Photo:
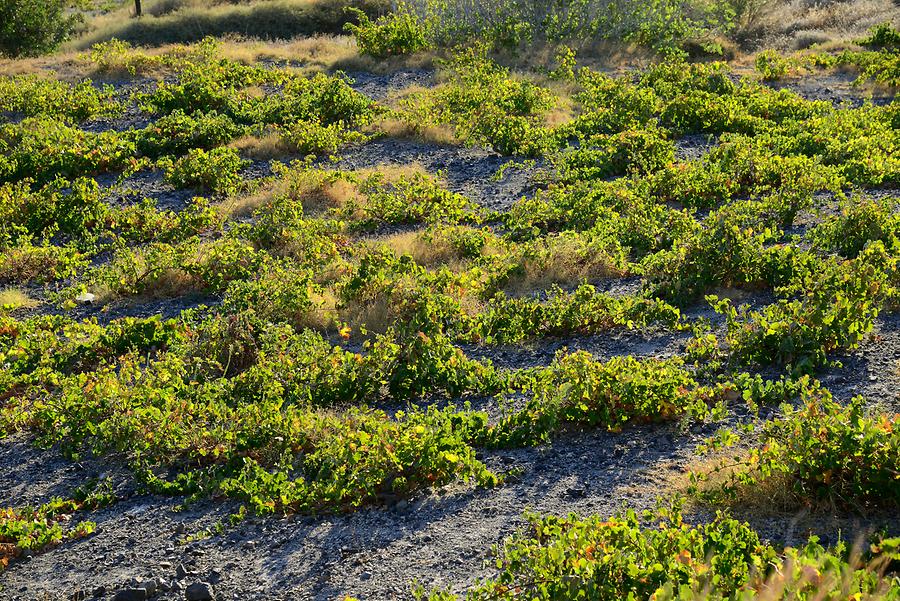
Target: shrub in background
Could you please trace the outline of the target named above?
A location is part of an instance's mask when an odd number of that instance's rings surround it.
[[[405,3],[401,2],[396,11],[382,16],[373,22],[366,13],[356,7],[347,10],[356,14],[359,20],[359,24],[349,23],[345,24],[345,30],[354,35],[361,53],[380,58],[392,55],[410,54],[427,49],[430,45],[430,29],[428,21],[421,22]]]
[[[81,18],[80,14],[66,14],[66,4],[64,0],[0,0],[0,54],[10,57],[33,56],[49,52],[53,50],[70,36]]]

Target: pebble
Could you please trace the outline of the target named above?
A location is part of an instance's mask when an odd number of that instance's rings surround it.
[[[185,591],[185,599],[188,601],[210,601],[214,599],[212,588],[210,584],[203,582],[190,584]]]
[[[583,498],[587,496],[587,493],[585,489],[580,487],[572,487],[566,490],[566,496],[573,498]]]
[[[152,597],[156,594],[158,586],[156,580],[147,580],[140,584],[140,588],[146,589],[147,598]]]
[[[145,601],[148,597],[147,590],[143,588],[132,588],[120,590],[113,595],[113,601]]]
[[[194,571],[190,570],[183,564],[179,564],[176,570],[176,578],[183,579],[189,576],[195,576],[196,574]]]

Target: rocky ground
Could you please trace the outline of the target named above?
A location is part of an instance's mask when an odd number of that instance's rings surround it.
[[[65,496],[89,478],[107,479],[120,501],[90,516],[97,524],[97,533],[11,565],[0,577],[0,600],[61,599],[207,599],[334,600],[349,595],[368,600],[409,599],[412,582],[460,590],[488,572],[483,563],[490,548],[523,524],[523,512],[612,514],[624,506],[646,509],[683,477],[697,443],[717,427],[672,424],[638,427],[617,434],[595,430],[563,434],[546,446],[485,454],[486,465],[508,477],[495,489],[477,490],[464,486],[448,487],[414,499],[345,515],[250,518],[236,526],[226,525],[237,504],[215,498],[182,508],[183,500],[139,493],[129,473],[115,457],[72,462],[57,449],[40,449],[26,436],[0,440],[0,506],[43,503],[55,496]],[[533,178],[540,165],[521,166],[496,179],[493,174],[510,160],[484,149],[453,147],[384,138],[351,150],[337,164],[343,169],[418,162],[431,171],[443,170],[449,187],[492,209],[501,210],[536,188]],[[824,383],[842,400],[860,394],[900,411],[900,315],[883,314],[864,344],[821,375]],[[626,354],[648,357],[670,357],[682,351],[687,334],[652,329],[563,340],[547,340],[527,346],[464,349],[473,357],[489,359],[502,368],[547,365],[560,348],[583,349],[603,358]],[[824,514],[748,517],[769,540],[791,543],[801,541],[813,526],[825,541],[866,526]],[[134,197],[153,197],[160,206],[180,210],[191,195],[173,189],[154,173],[137,174],[118,187],[111,180],[110,202],[127,202]],[[216,298],[182,298],[103,309],[81,305],[75,315],[106,320],[126,315],[174,315],[191,306],[216,304]],[[384,98],[394,89],[433,82],[433,72],[415,71],[383,76],[355,74],[358,88],[374,98]],[[845,81],[826,77],[787,85],[810,98],[857,102],[861,98]],[[698,158],[716,142],[696,136],[678,141],[679,158]],[[606,282],[607,289],[632,292],[640,288],[640,279]],[[116,128],[133,126],[141,116],[128,114],[119,121],[95,125]],[[687,315],[715,317],[705,304],[687,309]],[[250,176],[266,175],[261,167]],[[763,304],[766,298],[744,300]],[[706,516],[698,509],[695,520]]]

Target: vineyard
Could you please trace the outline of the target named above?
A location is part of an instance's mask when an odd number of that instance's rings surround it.
[[[113,38],[74,53],[0,61],[0,599],[300,599],[329,600],[900,599],[900,104],[900,32],[888,21],[842,47],[823,45],[795,52],[766,49],[730,62],[711,41],[700,58],[682,40],[713,21],[711,12],[676,18],[620,13],[614,23],[576,10],[495,20],[484,16],[448,17],[455,3],[412,2],[387,13],[347,9],[347,35],[273,44],[214,39],[148,48]],[[602,34],[638,44],[654,57],[612,67],[565,40]],[[737,13],[714,22],[725,33],[739,26]],[[522,44],[553,49],[521,61]]]

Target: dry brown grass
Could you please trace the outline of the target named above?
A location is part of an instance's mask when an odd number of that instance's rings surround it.
[[[389,300],[383,296],[365,303],[352,302],[344,305],[339,312],[340,322],[351,325],[351,336],[355,339],[361,339],[366,333],[383,334],[397,321],[397,317],[393,312]]]
[[[228,144],[228,146],[237,150],[243,157],[259,160],[270,160],[292,154],[295,154],[293,147],[283,139],[283,137],[276,132],[272,131],[268,131],[261,134],[247,135],[237,139]]]
[[[415,262],[427,268],[435,268],[446,267],[452,271],[461,272],[469,267],[469,262],[460,245],[453,242],[456,237],[476,230],[468,226],[460,226],[450,229],[440,229],[418,230],[393,234],[379,239],[375,242],[386,246],[399,255],[410,255]],[[480,249],[480,256],[485,257],[494,256],[505,252],[500,238],[489,238],[484,247]]]
[[[610,277],[621,277],[625,274],[612,258],[604,253],[590,250],[584,247],[577,238],[569,236],[555,236],[539,242],[530,249],[526,249],[521,259],[521,271],[511,278],[507,286],[507,291],[516,294],[544,290],[553,285],[574,285],[586,280],[590,281]]]
[[[0,76],[33,75],[39,75],[47,72],[47,71],[53,63],[44,58],[9,59],[5,58],[0,58]]]
[[[686,496],[691,486],[691,473],[697,474],[702,477],[698,486],[701,493],[714,493],[726,485],[734,485],[733,476],[746,465],[747,452],[738,448],[720,452],[697,458],[684,468],[667,470],[666,475],[660,485],[667,490]],[[784,476],[774,476],[763,480],[753,485],[735,485],[734,496],[726,500],[729,506],[740,510],[743,515],[755,515],[760,516],[793,514],[805,507],[798,496],[794,493],[790,482]]]
[[[322,71],[332,71],[352,62],[357,53],[355,42],[347,36],[321,35],[287,41],[268,41],[232,36],[219,37],[217,56],[247,65],[269,62],[281,63],[291,70],[306,74]],[[109,55],[105,57],[108,63],[102,71],[90,61],[87,53],[67,53],[78,67],[77,73],[81,76],[90,75],[110,80],[130,79],[137,75],[146,76],[161,76],[173,70],[156,59],[164,56],[175,58],[184,57],[188,59],[198,46],[177,43],[159,45],[155,47],[135,47],[122,56]]]
[[[803,599],[814,601],[823,601],[839,598],[854,598],[869,601],[893,600],[896,596],[893,590],[892,579],[887,573],[892,570],[890,556],[882,556],[870,561],[863,561],[862,552],[867,546],[862,539],[854,542],[849,559],[849,565],[837,573],[828,570],[823,576],[820,570],[807,566],[797,566],[789,559],[781,569],[775,570],[763,580],[750,584],[757,592],[754,598],[760,601],[778,601],[799,599],[798,591],[804,591]],[[857,596],[848,594],[858,584],[854,571],[863,570],[879,574],[879,583],[875,592]],[[701,592],[694,598],[700,601],[715,597],[707,592]],[[800,577],[792,576],[799,567]]]
[[[355,182],[342,178],[331,178],[327,172],[298,169],[289,172],[281,179],[247,194],[226,199],[219,205],[219,209],[226,218],[246,217],[277,197],[286,196],[301,203],[305,214],[318,217],[331,209],[346,209],[352,202],[352,208],[362,209],[367,201]]]
[[[127,302],[131,304],[138,304],[148,301],[179,297],[194,294],[201,288],[201,284],[195,277],[176,267],[167,267],[147,272],[142,281],[144,287],[140,293],[127,296]],[[88,291],[96,296],[96,302],[100,304],[107,304],[122,300],[123,296],[119,291],[103,286],[99,286]]]
[[[267,186],[263,186],[247,194],[230,197],[222,201],[218,206],[220,212],[227,219],[240,218],[249,216],[255,211],[273,198],[274,192],[274,186],[271,185]]]
[[[439,236],[430,236],[424,231],[419,230],[394,234],[381,239],[380,243],[390,248],[399,255],[410,255],[417,264],[428,268],[445,267],[455,271],[460,271],[465,268],[465,262],[458,251],[446,238]]]
[[[749,33],[755,48],[774,48],[785,51],[805,48],[814,43],[821,43],[825,49],[837,49],[865,35],[871,27],[885,21],[898,22],[898,14],[896,6],[892,0],[850,0],[839,2],[815,2],[808,0],[791,0],[774,4],[761,20],[758,28]]]
[[[371,333],[382,334],[404,319],[403,306],[410,300],[415,300],[417,295],[417,283],[413,277],[401,277],[392,284],[390,293],[382,291],[365,299],[363,302],[353,301],[341,305],[338,311],[339,321],[351,325],[354,336],[360,338]],[[457,289],[455,296],[463,311],[470,315],[475,315],[484,310],[483,304],[475,297]]]
[[[326,36],[322,35],[308,38],[302,38],[278,44],[255,42],[245,42],[241,44],[229,44],[229,48],[225,49],[225,53],[240,50],[245,53],[250,48],[254,53],[253,61],[257,61],[262,59],[290,61],[294,65],[313,70],[335,70],[337,66],[351,63],[358,55],[357,47],[353,38],[346,36]]]
[[[659,60],[659,56],[651,50],[636,44],[613,40],[601,40],[585,39],[566,42],[576,53],[579,67],[586,66],[601,70],[614,70],[646,65]],[[498,63],[515,71],[537,72],[556,67],[556,55],[558,48],[556,44],[542,43],[530,43],[525,47],[491,53],[491,57]]]
[[[277,316],[271,316],[278,321],[284,321],[289,323],[299,330],[307,328],[323,332],[332,331],[340,326],[339,313],[337,308],[339,301],[331,290],[325,289],[310,296],[313,308],[299,307],[287,314],[279,311]],[[261,316],[265,317],[269,315],[265,307],[261,307],[256,310]]]
[[[83,56],[73,52],[67,52],[34,58],[6,59],[0,57],[0,76],[35,75],[56,79],[73,83],[77,82],[92,74],[93,70],[90,64]]]
[[[367,203],[366,197],[361,191],[358,182],[377,174],[384,183],[391,184],[403,178],[411,179],[417,176],[425,176],[434,178],[422,164],[414,162],[403,164],[380,164],[374,167],[355,171],[351,177],[333,176],[330,172],[313,169],[296,168],[289,171],[281,178],[250,193],[226,199],[219,204],[219,209],[226,218],[246,217],[276,197],[285,196],[301,203],[305,214],[319,216],[333,209],[350,210],[353,216],[361,218]],[[246,156],[266,158],[269,146],[267,142],[254,137],[247,137],[232,143],[233,147],[237,148]]]
[[[570,122],[576,118],[578,114],[573,102],[563,100],[554,107],[545,117],[544,121],[546,126],[551,128],[558,127]]]
[[[11,310],[23,309],[24,308],[28,309],[37,307],[40,303],[36,300],[32,298],[23,290],[16,288],[7,288],[0,290],[0,310],[8,309]]]
[[[284,40],[320,34],[342,34],[343,25],[353,17],[345,11],[347,6],[357,6],[373,16],[382,13],[390,7],[386,0],[266,0],[258,2],[209,2],[198,0],[160,0],[146,5],[143,18],[133,18],[131,5],[127,3],[120,9],[91,19],[79,37],[69,43],[68,49],[86,49],[95,43],[115,38],[141,46],[157,46],[175,43],[193,43],[207,36],[220,37],[232,35],[271,40]]]
[[[346,208],[351,204],[355,207],[364,207],[366,200],[356,184],[345,179],[327,180],[312,180],[297,182],[290,187],[287,193],[301,201],[305,213],[312,215],[320,215],[331,209]]]
[[[284,62],[289,68],[305,73],[340,70],[360,70],[378,72],[380,66],[379,61],[359,55],[355,41],[352,37],[344,35],[316,35],[281,41],[268,41],[250,38],[230,37],[223,40],[221,46],[221,57],[247,64],[253,64],[263,61]]]
[[[460,141],[452,127],[439,125],[423,124],[418,124],[394,117],[386,117],[375,122],[366,128],[366,133],[378,133],[390,138],[412,140],[446,146],[460,145]]]

